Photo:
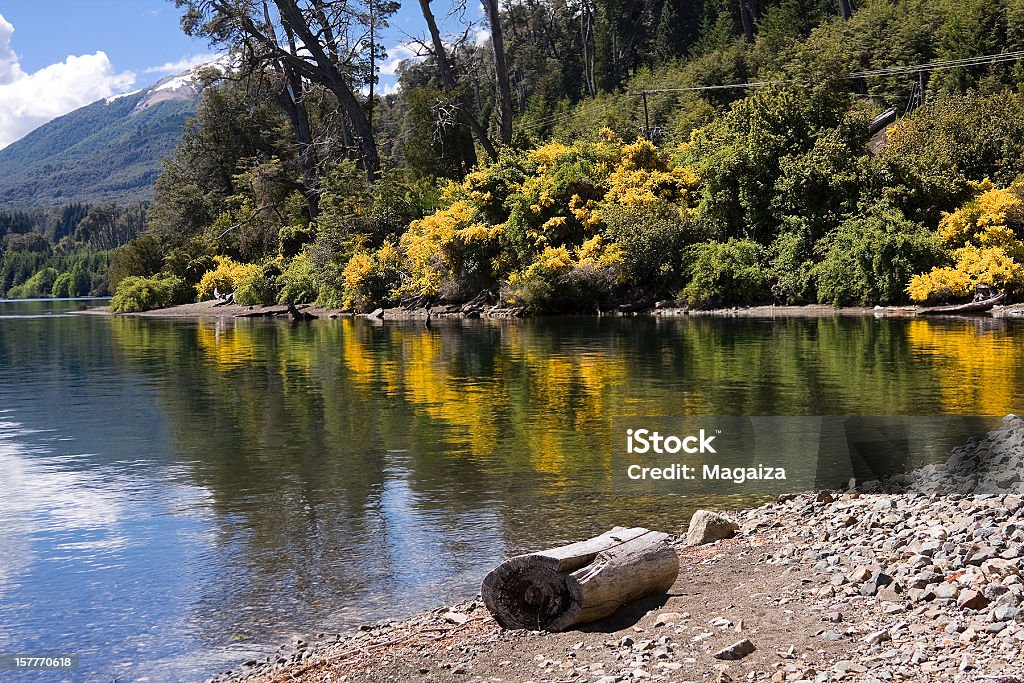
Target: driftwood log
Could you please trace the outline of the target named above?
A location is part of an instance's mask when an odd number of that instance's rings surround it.
[[[491,571],[483,580],[481,591],[484,603],[497,622],[504,628],[559,631],[606,617],[622,606],[643,597],[668,591],[678,575],[679,564],[676,552],[668,542],[668,535],[643,528],[614,527],[611,531],[587,540],[539,552],[512,557]]]
[[[316,319],[319,317],[304,310],[307,306],[297,307],[294,303],[289,303],[287,307],[287,311],[293,321],[306,321]]]

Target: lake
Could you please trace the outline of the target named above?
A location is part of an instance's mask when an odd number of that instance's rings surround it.
[[[0,654],[78,654],[80,668],[69,673],[3,675],[4,680],[135,681],[200,680],[290,638],[410,613],[474,595],[482,576],[505,556],[599,533],[616,524],[683,530],[694,508],[756,504],[760,498],[616,494],[609,483],[609,421],[616,415],[1000,415],[1021,410],[1024,387],[1024,327],[1013,321],[846,318],[762,320],[736,319],[573,318],[518,321],[437,321],[431,330],[419,324],[326,319],[296,326],[276,320],[169,320],[75,314],[78,302],[0,302]]]

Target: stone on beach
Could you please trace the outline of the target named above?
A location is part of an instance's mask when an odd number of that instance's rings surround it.
[[[753,653],[757,649],[749,639],[743,639],[733,644],[714,653],[713,657],[722,660],[739,660]]]
[[[692,516],[686,538],[686,544],[690,546],[701,545],[728,538],[735,534],[739,529],[738,524],[731,519],[721,514],[705,510],[698,510]]]

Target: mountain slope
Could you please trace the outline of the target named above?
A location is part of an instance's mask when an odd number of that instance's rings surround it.
[[[0,151],[0,208],[15,209],[64,205],[69,203],[111,201],[130,203],[151,198],[153,185],[161,169],[161,159],[172,152],[180,137],[186,120],[196,110],[200,89],[192,72],[168,78],[142,91],[98,101],[51,121]]]

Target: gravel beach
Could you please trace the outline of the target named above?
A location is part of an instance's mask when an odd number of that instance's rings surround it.
[[[674,537],[682,568],[670,594],[632,604],[603,621],[564,634],[501,630],[477,599],[407,619],[368,625],[350,634],[318,634],[283,645],[277,653],[210,680],[226,683],[382,681],[532,681],[536,683],[611,683],[623,681],[998,681],[1005,683],[1024,682],[1024,486],[1020,474],[1024,460],[1024,420],[1007,415],[1000,428],[953,451],[947,461],[881,482],[866,482],[851,490],[783,496],[773,504],[729,514],[740,528],[734,537],[699,546],[686,546],[684,530]]]

